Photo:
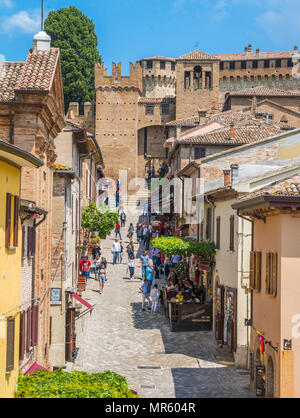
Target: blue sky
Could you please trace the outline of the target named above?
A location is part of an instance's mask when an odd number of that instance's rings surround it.
[[[112,61],[123,62],[124,73],[128,72],[128,63],[148,56],[159,55],[177,57],[192,50],[197,49],[210,53],[242,52],[249,43],[253,44],[254,49],[258,47],[263,51],[292,50],[295,44],[300,44],[300,0],[146,0],[45,0],[46,11],[74,5],[80,9],[94,21],[99,42],[99,50],[108,69]],[[0,0],[0,60],[18,61],[25,60],[28,50],[32,44],[32,36],[39,30],[41,0]]]

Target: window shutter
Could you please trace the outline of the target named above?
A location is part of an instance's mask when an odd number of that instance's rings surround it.
[[[19,221],[19,200],[20,202],[19,196],[15,196],[14,199],[14,228],[13,241],[13,245],[14,247],[18,247],[18,243]]]
[[[274,297],[277,296],[278,277],[278,253],[273,253],[272,256],[272,294]]]
[[[201,241],[204,241],[204,221],[202,221],[201,224],[201,230],[200,235]]]
[[[5,235],[5,244],[6,248],[10,247],[11,231],[11,205],[12,195],[9,193],[7,193],[6,196],[6,216]]]
[[[34,305],[32,309],[32,346],[34,347],[38,345],[38,332],[39,314],[39,307],[38,305]]]
[[[26,314],[27,324],[26,347],[26,352],[29,353],[31,346],[31,308],[28,308]]]
[[[221,224],[221,217],[217,217],[216,222],[217,223],[216,230],[216,247],[219,251],[220,247],[220,238],[221,228],[220,230]]]
[[[255,252],[252,251],[250,254],[250,288],[254,290],[255,288]]]
[[[212,210],[211,208],[207,208],[207,213],[206,230],[206,238],[207,240],[211,240],[211,224]]]
[[[255,287],[257,291],[261,291],[261,271],[262,253],[260,252],[256,252],[255,269],[255,280],[256,284]]]
[[[26,335],[26,314],[25,312],[21,312],[20,317],[20,360],[23,360],[24,358],[25,353]]]
[[[35,236],[36,235],[35,228],[33,227],[28,227],[28,238],[27,243],[28,241],[28,246],[27,253],[28,257],[33,257],[35,254],[35,245],[36,247]]]
[[[6,364],[6,371],[9,372],[14,370],[14,353],[15,333],[15,318],[11,317],[7,319],[7,343]]]
[[[270,294],[270,266],[271,268],[270,258],[271,254],[269,253],[267,253],[266,256],[266,293],[269,294]]]

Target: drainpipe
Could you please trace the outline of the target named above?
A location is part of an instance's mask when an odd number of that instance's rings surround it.
[[[35,239],[35,248],[34,255],[32,259],[32,295],[31,299],[34,300],[35,290],[35,271],[36,253],[36,231],[39,225],[40,226],[46,219],[48,214],[49,213],[45,211],[43,214],[43,216],[42,220],[37,223],[35,218],[34,222],[33,227],[35,231],[35,235],[34,233]]]
[[[251,248],[252,252],[254,249],[254,221],[244,216],[240,215],[240,209],[238,209],[237,212],[238,217],[245,221],[250,222],[251,222],[252,226]],[[242,250],[242,259],[241,284],[241,288],[246,289],[247,289],[247,287],[243,285],[243,265],[244,243],[244,235],[243,233]],[[246,366],[248,370],[249,368],[249,346],[250,342],[249,329],[248,327],[247,334],[247,362]],[[253,292],[251,289],[250,298],[250,315],[251,323],[253,323]],[[249,292],[247,292],[247,317],[249,313]]]

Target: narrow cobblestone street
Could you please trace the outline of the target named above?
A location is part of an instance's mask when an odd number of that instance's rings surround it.
[[[99,285],[95,280],[90,280],[86,291],[83,296],[90,304],[95,305],[92,315],[87,315],[77,321],[77,342],[78,352],[75,364],[76,370],[91,372],[102,372],[106,370],[111,370],[125,376],[131,388],[137,391],[142,398],[202,398],[253,397],[249,384],[249,376],[247,372],[220,364],[216,360],[214,354],[216,345],[213,333],[207,332],[171,333],[167,320],[161,311],[155,314],[141,311],[141,295],[137,292],[141,283],[140,268],[136,269],[136,277],[132,280],[128,279],[127,266],[127,256],[126,251],[123,258],[123,264],[112,265],[111,247],[113,234],[102,243],[102,255],[106,256],[108,261],[108,281],[105,286],[103,295],[99,294]],[[123,239],[127,234],[127,229],[122,228],[122,235]]]

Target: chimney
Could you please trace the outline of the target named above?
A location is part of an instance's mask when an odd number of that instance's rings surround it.
[[[254,116],[255,115],[257,111],[257,97],[255,96],[254,95],[252,99],[251,112]]]
[[[237,164],[232,164],[231,167],[231,183],[233,183],[235,179],[236,180],[238,179],[239,165]]]
[[[296,44],[294,47],[294,51],[298,51],[298,46]]]
[[[203,125],[207,122],[206,121],[207,110],[203,109],[199,109],[201,110],[198,110],[199,120],[199,125]]]
[[[246,46],[244,50],[245,53],[249,52],[248,51],[248,46]]]
[[[260,48],[257,48],[256,50],[256,54],[259,55],[260,53]]]
[[[231,170],[223,170],[224,176],[224,186],[230,185],[231,183]]]
[[[44,31],[40,31],[39,33],[34,36],[33,45],[33,51],[50,51],[51,47],[51,37]]]
[[[235,139],[235,128],[234,130],[235,124],[232,122],[230,125],[230,139]]]
[[[252,54],[253,50],[252,44],[249,44],[248,47],[248,52],[251,52]]]
[[[181,125],[177,125],[176,128],[176,140],[180,140],[181,136]]]

